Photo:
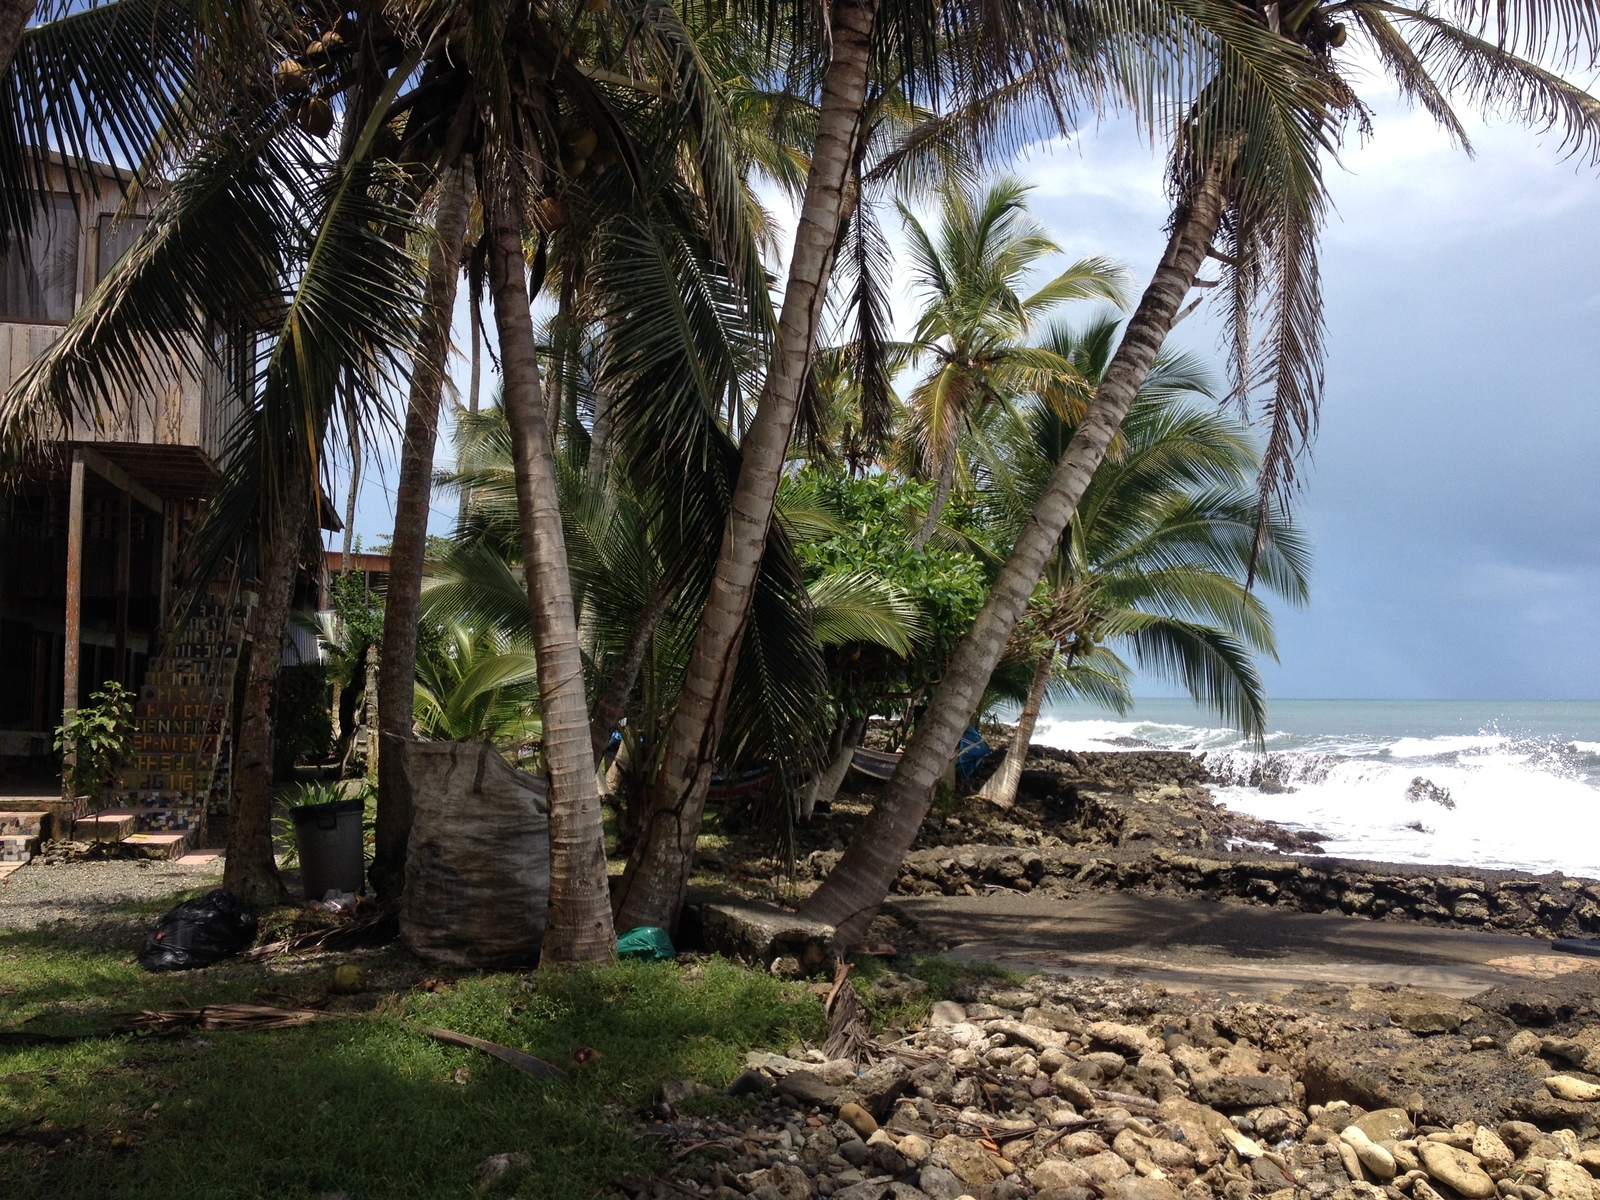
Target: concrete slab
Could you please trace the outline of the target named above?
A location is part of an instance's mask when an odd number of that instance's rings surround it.
[[[219,860],[222,856],[220,851],[203,851],[184,854],[175,860],[176,864],[182,866],[207,866]]]
[[[122,840],[135,831],[135,815],[131,810],[111,809],[102,811],[78,819],[73,824],[73,836],[75,840],[94,842],[116,842]]]
[[[1180,990],[1203,988],[1272,996],[1302,985],[1381,983],[1407,984],[1465,998],[1512,977],[1551,978],[1574,971],[1600,971],[1600,962],[1552,952],[1547,942],[1522,937],[1431,927],[1407,921],[1378,922],[1339,915],[1297,913],[1233,902],[1112,892],[1061,899],[1005,893],[974,897],[895,897],[892,903],[916,921],[923,936],[950,946],[945,955],[958,961],[989,962],[1018,971],[1138,979]]]
[[[122,845],[135,849],[140,857],[151,859],[166,860],[175,859],[184,855],[189,850],[189,834],[181,833],[135,833],[122,840]]]
[[[0,883],[4,883],[12,874],[26,865],[28,865],[20,862],[0,862]]]

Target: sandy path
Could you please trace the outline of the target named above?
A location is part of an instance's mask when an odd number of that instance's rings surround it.
[[[947,946],[948,958],[989,962],[1024,972],[1043,971],[1144,980],[1177,989],[1204,988],[1268,995],[1318,983],[1404,983],[1456,996],[1469,996],[1512,977],[1550,977],[1572,971],[1600,969],[1600,961],[1551,952],[1549,943],[1528,938],[1431,927],[1412,922],[1378,922],[1339,915],[1298,913],[1234,902],[1110,892],[1061,899],[1001,893],[975,897],[895,897],[892,904],[918,922],[920,936]]]

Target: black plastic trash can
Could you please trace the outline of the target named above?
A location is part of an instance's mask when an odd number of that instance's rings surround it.
[[[355,799],[293,808],[291,813],[295,828],[304,893],[308,899],[321,899],[330,889],[355,894],[362,890],[364,871],[362,824],[363,801]]]

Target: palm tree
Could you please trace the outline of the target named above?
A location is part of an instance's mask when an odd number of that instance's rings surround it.
[[[377,686],[377,750],[379,798],[371,879],[380,896],[398,895],[403,885],[406,846],[411,822],[410,790],[398,754],[384,747],[413,737],[413,683],[416,674],[418,618],[430,507],[432,469],[461,258],[471,196],[471,167],[452,161],[447,163],[435,192],[435,209],[420,333],[412,370],[395,493],[395,508]]]
[[[1596,56],[1595,21],[1587,9],[1543,2],[1525,10],[1468,3],[1455,23],[1421,3],[1395,4],[1380,0],[1309,0],[1283,14],[1275,2],[1240,9],[1265,37],[1299,52],[1307,71],[1278,77],[1258,71],[1242,57],[1223,52],[1175,129],[1169,174],[1176,203],[1167,247],[1074,438],[1038,499],[1032,523],[1015,546],[874,813],[833,874],[808,901],[807,913],[858,934],[887,891],[982,690],[1027,605],[1042,570],[1114,438],[1208,256],[1224,265],[1223,294],[1232,328],[1234,393],[1242,400],[1259,398],[1269,423],[1257,510],[1259,531],[1289,497],[1296,455],[1314,426],[1322,381],[1317,235],[1325,208],[1319,157],[1347,124],[1368,119],[1347,70],[1351,30],[1407,96],[1415,98],[1460,141],[1463,126],[1450,107],[1451,95],[1488,111],[1506,110],[1537,126],[1558,126],[1570,153],[1600,154],[1600,102],[1540,62],[1573,63],[1581,52]],[[1251,336],[1251,320],[1267,308],[1261,346]]]
[[[909,394],[906,439],[925,470],[937,477],[937,488],[912,545],[920,549],[935,529],[955,483],[960,434],[990,406],[1031,388],[1086,391],[1074,365],[1047,346],[1026,343],[1034,322],[1063,302],[1096,297],[1122,304],[1122,271],[1103,258],[1084,258],[1028,295],[1022,286],[1043,259],[1060,251],[1045,229],[1026,212],[1027,185],[1004,177],[980,191],[953,179],[942,188],[938,232],[930,233],[902,201],[901,207],[910,253],[909,284],[924,300],[914,327],[910,352],[914,363],[932,359],[932,367]]]
[[[524,630],[507,634],[490,627],[477,628],[456,619],[444,623],[435,644],[419,655],[414,696],[414,720],[419,731],[428,739],[488,741],[515,755],[538,740],[541,730],[538,707],[536,664]]]
[[[1065,676],[1097,651],[1129,646],[1138,665],[1180,682],[1195,699],[1257,739],[1264,733],[1265,699],[1250,655],[1274,651],[1270,616],[1258,595],[1246,586],[1253,552],[1262,582],[1294,603],[1304,601],[1308,553],[1299,534],[1275,514],[1261,543],[1255,541],[1252,493],[1260,463],[1246,427],[1236,420],[1194,405],[1212,392],[1205,371],[1187,355],[1162,355],[1157,361],[1123,425],[1121,452],[1103,463],[1045,569],[1042,591],[1018,630],[1035,656],[1035,670],[1011,747],[981,794],[1001,807],[1011,806],[1036,720],[1056,662],[1063,661]],[[1022,419],[1001,415],[973,445],[982,481],[979,511],[988,523],[1015,536],[1073,433],[1073,424],[1049,404],[1038,404]],[[1108,316],[1079,333],[1062,325],[1051,329],[1045,344],[1074,363],[1091,386],[1097,383],[1114,348],[1118,321]]]
[[[1234,3],[1204,0],[1178,8],[1140,3],[1088,9],[1063,3],[994,4],[946,40],[939,37],[928,10],[891,7],[880,23],[879,0],[849,0],[828,9],[827,63],[819,91],[816,142],[800,213],[774,350],[765,363],[756,415],[741,438],[739,473],[722,530],[715,571],[657,778],[650,822],[664,833],[631,860],[618,895],[618,923],[672,925],[681,906],[740,648],[753,606],[783,467],[806,386],[835,258],[850,264],[859,285],[882,246],[866,219],[845,223],[861,190],[868,117],[878,90],[929,99],[940,113],[879,164],[879,185],[964,159],[970,164],[1016,148],[1043,120],[1069,122],[1076,111],[1123,99],[1153,123],[1218,63],[1268,82],[1249,97],[1249,111],[1281,123],[1279,143],[1314,161],[1320,125],[1299,115],[1320,92],[1301,51],[1242,16]],[[881,291],[858,286],[859,312],[881,317]],[[885,76],[871,77],[873,37],[881,24]],[[1229,96],[1215,106],[1231,114],[1238,107]],[[885,388],[873,381],[867,390],[881,401]]]

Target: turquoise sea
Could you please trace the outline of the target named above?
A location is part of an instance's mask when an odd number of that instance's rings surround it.
[[[1324,833],[1329,854],[1392,861],[1486,866],[1600,877],[1600,701],[1484,701],[1276,700],[1269,703],[1268,736],[1261,750],[1186,700],[1142,700],[1125,716],[1071,705],[1045,710],[1034,739],[1041,744],[1089,751],[1150,746],[1204,751],[1221,800],[1235,810]]]

